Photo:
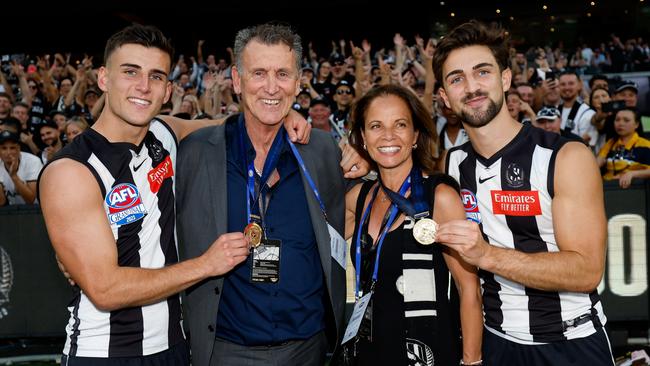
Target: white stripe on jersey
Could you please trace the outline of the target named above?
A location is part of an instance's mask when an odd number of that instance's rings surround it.
[[[129,167],[147,214],[142,219],[142,226],[138,233],[140,246],[138,251],[141,268],[164,268],[166,259],[161,244],[161,235],[162,229],[159,222],[161,215],[158,195],[151,191],[148,175],[153,169],[153,164],[148,147],[144,142],[138,155],[131,151],[132,156]],[[79,319],[76,357],[109,357],[111,326],[110,320],[111,313],[99,310],[93,305],[82,291],[78,312]],[[154,354],[166,350],[170,346],[168,336],[170,314],[167,300],[141,307],[143,325],[142,355]],[[154,119],[149,129],[162,144],[162,148],[168,152],[172,163],[171,168],[175,174],[177,148],[175,140],[166,127]],[[86,162],[95,169],[106,193],[110,192],[116,180],[98,156],[92,153]],[[70,319],[66,328],[68,335],[63,353],[69,355],[71,350],[71,338],[75,329],[74,325],[76,320],[73,315],[74,307],[69,307]],[[110,225],[115,240],[118,240],[120,226],[114,223]],[[104,207],[108,215],[108,207],[104,201]],[[175,184],[175,176],[172,176],[172,183]],[[174,239],[176,239],[176,230],[173,231]],[[175,250],[178,255],[177,246]]]
[[[548,192],[548,176],[550,160],[554,151],[536,145],[533,155],[533,161],[538,163],[532,165],[530,176],[530,180],[531,188],[538,191],[540,196],[540,201],[542,204],[542,215],[535,216],[540,236],[547,246],[548,252],[555,252],[559,251],[554,234],[552,218],[552,211],[551,198]]]
[[[101,311],[94,306],[85,294],[81,290],[78,313],[81,320],[77,328],[79,333],[77,340],[77,355],[87,357],[108,357],[110,334],[105,332],[106,328],[110,329],[110,312]],[[71,315],[66,330],[68,336],[64,348],[64,354],[69,355],[71,346],[71,336],[74,330],[75,318],[72,316],[74,307],[69,307],[68,309]]]
[[[462,150],[456,150],[448,154],[448,160],[449,164],[445,167],[449,176],[453,177],[460,185],[460,177],[459,164],[467,158],[468,153]]]
[[[510,150],[500,156],[496,156],[494,161],[472,157],[472,161],[465,161],[473,153],[471,145],[466,145],[449,153],[447,168],[448,173],[460,183],[462,189],[474,189],[481,217],[481,226],[489,244],[508,249],[515,249],[515,236],[529,238],[545,246],[546,251],[555,252],[559,251],[553,229],[552,206],[552,198],[549,192],[549,179],[553,173],[551,160],[562,142],[558,138],[533,127],[516,137],[524,141],[514,141],[509,144]],[[490,310],[503,315],[502,324],[493,324],[501,329],[488,328],[494,333],[512,341],[524,344],[541,344],[531,331],[531,318],[537,321],[536,327],[553,325],[539,322],[538,314],[532,312],[530,306],[546,306],[545,299],[534,293],[528,294],[526,287],[494,274],[494,280],[499,284],[498,299],[501,304],[491,301],[497,308]],[[530,164],[530,171],[525,178],[530,185],[530,190],[538,192],[541,214],[534,215],[534,220],[529,224],[537,227],[523,227],[519,230],[511,218],[503,214],[494,214],[492,191],[508,191],[517,190],[504,185],[510,184],[508,178],[501,175],[503,165],[513,161],[523,161]],[[564,322],[572,320],[589,313],[592,307],[590,294],[571,292],[556,292],[558,301],[549,299],[549,306],[554,303],[560,313],[557,318]],[[593,334],[596,330],[593,322],[589,321],[575,328],[569,328],[561,333],[548,333],[549,336],[555,335],[569,339],[581,338]],[[594,305],[602,324],[607,323],[600,301]],[[539,231],[539,238],[532,234],[527,234],[526,230]],[[481,163],[488,160],[491,164],[488,168]],[[562,330],[562,324],[557,324],[553,327]],[[545,311],[543,307],[536,311]],[[486,283],[482,277],[482,284]]]

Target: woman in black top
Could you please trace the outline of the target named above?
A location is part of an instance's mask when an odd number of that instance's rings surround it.
[[[367,160],[373,162],[379,174],[379,181],[360,184],[351,189],[346,196],[346,238],[352,238],[351,257],[358,273],[355,290],[358,298],[372,292],[370,304],[356,336],[346,344],[346,356],[358,365],[436,365],[473,364],[481,359],[482,314],[480,292],[476,269],[461,260],[457,253],[441,246],[420,244],[414,237],[414,226],[423,215],[439,223],[465,217],[456,182],[448,176],[435,172],[435,159],[431,156],[436,150],[435,127],[425,108],[414,94],[402,87],[388,84],[374,89],[359,100],[353,112],[352,144]],[[463,337],[461,353],[458,322],[458,304],[453,302],[455,290],[450,290],[450,271],[460,296],[460,318]]]

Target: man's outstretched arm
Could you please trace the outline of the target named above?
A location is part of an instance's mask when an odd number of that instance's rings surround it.
[[[456,220],[441,225],[437,234],[438,241],[457,251],[465,261],[486,270],[529,287],[549,291],[562,291],[589,292],[596,288],[602,277],[604,269],[606,245],[606,221],[603,196],[602,183],[594,157],[587,147],[579,143],[567,143],[557,154],[554,179],[555,194],[552,205],[553,223],[556,242],[559,248],[558,252],[525,253],[521,251],[493,246],[484,241],[478,225],[473,222],[465,220]]]
[[[54,162],[44,170],[40,183],[40,194],[42,209],[49,235],[57,256],[71,277],[80,287],[98,309],[108,311],[127,307],[151,304],[166,298],[208,277],[224,274],[246,258],[249,251],[247,242],[242,233],[232,233],[221,235],[202,256],[169,266],[157,269],[147,269],[135,267],[123,267],[118,265],[117,248],[103,205],[103,198],[97,182],[89,170],[80,163],[69,159],[62,159]],[[76,184],[69,184],[72,178]]]

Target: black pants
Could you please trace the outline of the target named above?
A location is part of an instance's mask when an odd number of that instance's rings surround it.
[[[596,333],[584,338],[556,342],[540,345],[525,345],[512,342],[496,335],[485,328],[483,332],[483,346],[482,350],[484,365],[489,366],[515,365],[566,366],[613,366],[614,364],[609,341],[602,326]]]
[[[131,357],[98,358],[92,357],[78,357],[74,356],[70,357],[63,355],[61,362],[61,366],[173,366],[189,366],[189,350],[185,340],[167,350],[154,354],[145,356]]]
[[[324,366],[327,347],[327,339],[324,331],[322,331],[308,339],[291,341],[275,346],[244,346],[233,343],[217,338],[215,340],[210,366]]]

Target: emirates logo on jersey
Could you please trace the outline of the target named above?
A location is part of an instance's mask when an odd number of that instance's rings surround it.
[[[166,178],[173,177],[174,174],[173,169],[173,165],[171,159],[169,155],[163,160],[163,161],[150,171],[148,173],[148,180],[150,184],[150,188],[153,193],[157,193],[159,191],[162,184]]]
[[[491,193],[493,213],[497,215],[499,214],[511,216],[534,216],[542,214],[538,191],[509,191],[493,190]]]

